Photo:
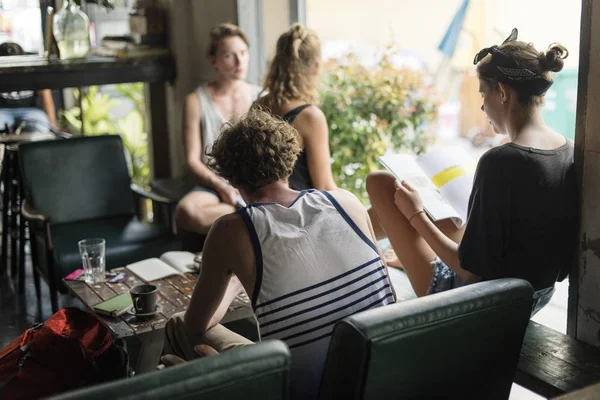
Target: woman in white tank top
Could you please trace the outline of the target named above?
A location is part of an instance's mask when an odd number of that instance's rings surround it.
[[[376,247],[368,214],[358,199],[340,188],[330,192],[314,190],[296,191],[289,188],[288,180],[300,150],[296,128],[262,111],[252,110],[243,120],[227,128],[215,142],[212,151],[214,169],[236,187],[249,205],[221,218],[213,225],[204,247],[202,272],[185,315],[175,315],[166,327],[166,351],[184,358],[194,357],[193,346],[200,343],[210,345],[221,351],[232,347],[251,343],[218,324],[233,299],[244,290],[250,297],[259,325],[262,339],[280,339],[288,345],[292,354],[292,397],[299,399],[316,399],[333,325],[347,316],[394,302],[395,296],[384,264]]]
[[[238,118],[248,110],[260,92],[260,87],[245,82],[249,58],[247,37],[239,27],[229,24],[221,24],[211,31],[208,56],[218,75],[216,80],[200,87],[186,97],[183,112],[183,126],[184,146],[187,171],[186,182],[184,190],[188,192],[181,200],[176,208],[175,221],[179,229],[201,233],[207,233],[214,221],[220,216],[232,212],[239,201],[239,195],[233,187],[215,175],[207,165],[206,149],[210,148],[220,133],[222,127],[227,121]]]

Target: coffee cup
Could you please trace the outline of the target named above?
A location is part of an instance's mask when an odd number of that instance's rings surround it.
[[[145,284],[133,287],[130,291],[131,296],[133,304],[133,308],[136,314],[150,314],[156,311],[156,305],[158,298],[158,291],[156,285]]]

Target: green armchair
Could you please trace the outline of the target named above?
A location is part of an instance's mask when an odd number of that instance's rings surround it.
[[[82,266],[77,242],[84,238],[101,237],[106,239],[106,269],[120,267],[146,258],[157,257],[167,251],[180,249],[180,243],[173,234],[171,226],[159,226],[141,221],[136,214],[136,196],[149,198],[156,202],[170,204],[167,200],[155,194],[149,193],[131,184],[121,137],[114,135],[108,135],[26,143],[20,146],[20,164],[26,200],[22,206],[22,214],[29,222],[31,233],[30,237],[36,294],[40,300],[40,275],[49,285],[53,311],[58,309],[58,292],[66,292],[61,279]]]
[[[260,343],[239,348],[214,356],[207,357],[178,365],[163,370],[67,393],[52,398],[52,400],[70,400],[139,399],[152,400],[172,399],[185,400],[189,399],[208,400],[248,399],[271,400],[284,400],[289,396],[290,353],[286,345],[279,341],[266,341]]]
[[[503,279],[479,283],[437,294],[363,312],[346,318],[335,326],[327,357],[319,395],[321,399],[485,399],[508,399],[515,373],[525,332],[531,314],[533,289],[528,282],[517,279]]]

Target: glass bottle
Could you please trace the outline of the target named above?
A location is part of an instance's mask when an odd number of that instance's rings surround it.
[[[87,15],[80,10],[80,6],[75,3],[74,0],[67,0],[60,11],[55,14],[53,21],[53,33],[58,45],[60,55],[60,59],[71,59],[84,58],[90,50],[89,29],[89,19]]]

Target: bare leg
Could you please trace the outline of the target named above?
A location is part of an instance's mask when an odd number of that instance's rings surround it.
[[[374,207],[373,206],[367,210],[369,217],[371,221],[376,240],[381,240],[387,238],[387,234],[386,233],[381,226],[381,224],[379,220],[379,218]]]
[[[207,330],[205,333],[196,335],[189,332],[186,327],[183,320],[185,312],[180,312],[172,316],[168,321],[165,327],[165,339],[164,343],[163,354],[171,354],[187,361],[195,359],[205,355],[210,355],[227,351],[236,347],[253,344],[253,342],[219,324]],[[211,354],[201,354],[207,352]],[[199,351],[195,351],[197,347]],[[210,348],[211,351],[206,351]]]
[[[220,217],[235,211],[234,207],[228,204],[220,202],[218,197],[212,193],[199,191],[195,191],[188,194],[180,200],[176,208],[175,217],[176,224],[179,228],[194,232],[203,233],[207,233],[214,222]]]
[[[419,296],[425,296],[432,277],[433,270],[431,262],[437,257],[430,247],[409,223],[403,214],[399,211],[394,202],[394,195],[396,191],[394,176],[386,172],[380,171],[369,174],[367,178],[367,190],[373,207],[377,214],[381,229],[386,233],[408,277],[415,292]],[[458,243],[462,237],[463,231],[456,228],[452,221],[445,220],[435,223],[444,234]]]
[[[377,241],[387,238],[387,234],[383,229],[380,222],[375,209],[372,207],[367,210],[367,211],[372,224],[374,234]],[[402,264],[398,258],[393,248],[389,248],[383,255],[387,266],[403,270]]]

